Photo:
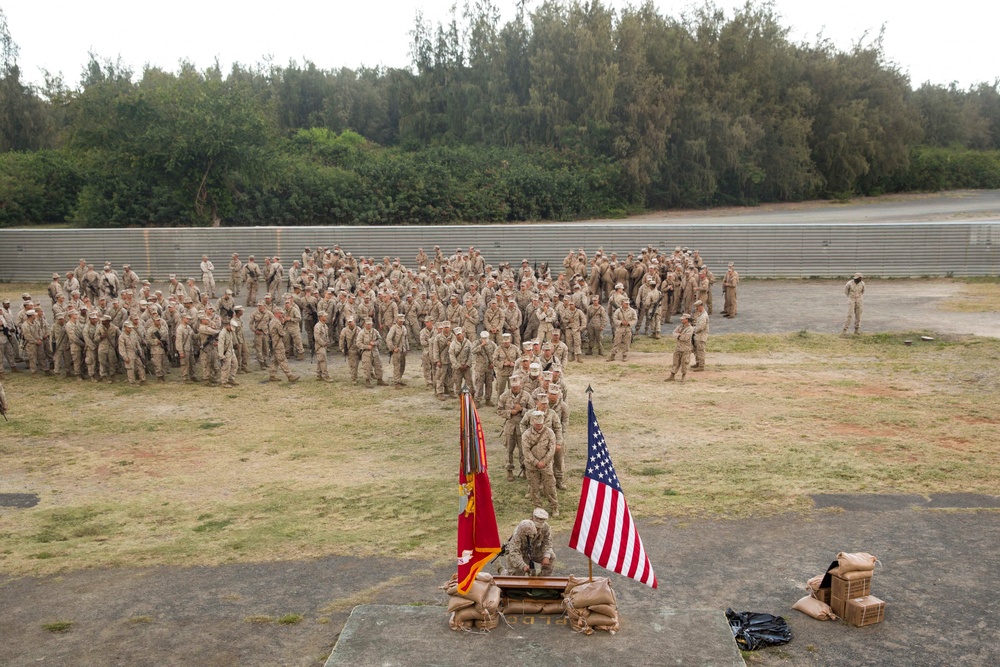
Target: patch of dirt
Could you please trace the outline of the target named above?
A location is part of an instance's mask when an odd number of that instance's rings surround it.
[[[828,427],[831,434],[864,437],[894,437],[899,431],[891,430],[867,428],[862,426],[846,424],[839,424]]]
[[[939,437],[937,440],[939,445],[945,448],[961,452],[966,452],[973,448],[971,442],[968,438],[958,437]]]

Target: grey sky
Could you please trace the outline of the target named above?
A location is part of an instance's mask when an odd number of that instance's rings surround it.
[[[324,69],[378,64],[400,68],[409,65],[409,35],[417,9],[434,22],[446,20],[454,0],[370,0],[359,2],[286,0],[279,2],[200,0],[174,0],[170,2],[143,2],[116,0],[65,1],[0,0],[14,40],[20,47],[19,63],[27,81],[41,82],[41,68],[63,73],[66,83],[75,87],[90,50],[103,58],[119,56],[138,73],[146,62],[172,71],[183,58],[203,69],[217,58],[226,70],[233,61],[251,65],[269,58],[278,64],[309,59]],[[1000,77],[1000,60],[993,45],[1000,20],[1000,2],[983,0],[952,0],[946,3],[893,0],[840,0],[834,4],[810,0],[777,0],[775,4],[794,41],[814,41],[819,32],[845,50],[867,31],[873,36],[886,25],[885,48],[888,57],[908,73],[915,88],[925,81],[946,84],[955,80],[961,88]],[[691,6],[690,2],[657,1],[661,12],[676,16]],[[513,12],[514,0],[496,0],[507,19]],[[731,14],[732,8],[744,4],[736,0],[717,0],[716,4]],[[621,0],[604,0],[616,8],[628,4]]]

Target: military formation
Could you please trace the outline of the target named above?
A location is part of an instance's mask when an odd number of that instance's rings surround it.
[[[544,264],[489,264],[475,247],[446,256],[437,245],[429,255],[421,247],[409,268],[400,259],[355,257],[338,246],[305,248],[286,271],[280,257],[230,256],[228,279],[216,286],[215,266],[205,254],[198,265],[202,280],[169,275],[163,291],[138,276],[127,263],[120,272],[107,263],[100,272],[84,260],[63,275],[54,273],[47,291],[50,320],[42,303],[26,293],[17,312],[6,300],[0,308],[0,369],[52,374],[83,381],[111,383],[121,377],[132,386],[164,381],[175,371],[183,382],[230,386],[255,363],[273,381],[301,379],[289,362],[309,360],[317,381],[331,382],[329,357],[343,355],[351,384],[403,386],[408,355],[419,349],[421,379],[438,400],[448,401],[468,387],[480,405],[494,406],[503,423],[501,438],[508,481],[524,477],[533,506],[546,506],[558,517],[558,491],[564,489],[565,434],[570,412],[565,377],[587,355],[604,356],[609,341],[608,362],[628,359],[634,335],[660,338],[662,327],[680,314],[674,372],[685,376],[693,354],[693,371],[702,370],[715,277],[696,252],[677,247],[671,254],[649,247],[620,259],[617,253],[569,251],[556,275]],[[724,280],[725,316],[735,317],[738,276],[731,264]],[[385,354],[392,378],[386,381]]]

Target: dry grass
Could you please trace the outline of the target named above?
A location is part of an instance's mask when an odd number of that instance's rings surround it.
[[[969,312],[973,313],[988,312],[1000,313],[1000,282],[985,280],[981,282],[967,282],[961,286],[961,290],[959,294],[942,302],[939,307],[943,310],[950,312]]]
[[[0,569],[9,574],[41,574],[95,566],[216,563],[306,558],[332,554],[388,554],[450,559],[454,545],[458,415],[455,403],[441,404],[422,388],[414,357],[408,375],[410,388],[366,390],[343,383],[347,371],[339,359],[332,368],[337,383],[261,384],[262,372],[240,377],[241,387],[230,389],[153,384],[139,390],[42,377],[7,376],[11,423],[0,425],[0,457],[5,462],[0,492],[37,492],[43,501],[32,509],[0,508]],[[997,406],[1000,402],[1000,340],[943,338],[904,348],[903,334],[842,338],[815,334],[719,336],[710,341],[710,372],[688,375],[694,382],[664,384],[667,344],[641,339],[627,364],[591,360],[572,366],[570,376],[572,414],[567,442],[569,490],[561,493],[563,515],[555,524],[564,529],[573,521],[585,448],[586,385],[593,384],[596,409],[634,514],[644,517],[741,517],[808,507],[811,492],[995,492],[1000,465]],[[498,440],[500,421],[491,408],[481,410],[494,472],[494,496],[502,533],[530,510],[523,481],[506,483]]]

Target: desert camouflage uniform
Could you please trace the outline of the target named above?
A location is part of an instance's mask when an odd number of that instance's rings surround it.
[[[556,451],[556,437],[551,428],[544,426],[540,431],[536,431],[533,426],[529,426],[522,435],[522,444],[526,474],[529,486],[529,495],[533,505],[537,507],[541,506],[541,500],[540,495],[544,495],[549,503],[553,516],[558,516],[558,503],[555,480],[553,472],[553,462]]]
[[[551,530],[547,523],[537,524],[529,518],[521,521],[515,529],[506,546],[506,551],[501,564],[501,573],[510,576],[523,576],[532,574],[534,569],[531,565],[540,567],[539,576],[550,576],[553,571],[555,553],[552,544]],[[542,565],[542,560],[548,558],[549,565]]]
[[[390,356],[391,363],[393,371],[393,383],[397,386],[403,386],[402,376],[405,372],[406,360],[406,354],[409,349],[409,336],[407,328],[402,322],[405,321],[405,315],[401,321],[398,317],[396,322],[388,330],[385,340]]]
[[[518,452],[518,470],[524,470],[524,457],[521,440],[520,425],[522,416],[532,409],[532,401],[528,393],[521,389],[515,394],[512,387],[499,397],[497,404],[497,414],[505,420],[501,435],[501,441],[507,453],[507,460],[506,467],[509,482],[514,480],[513,473],[514,468],[513,455],[515,448]]]
[[[637,315],[635,309],[629,307],[627,311],[623,304],[615,313],[612,319],[613,325],[613,343],[610,355],[607,361],[613,361],[620,352],[624,362],[627,358],[632,340],[632,333],[637,321]]]

